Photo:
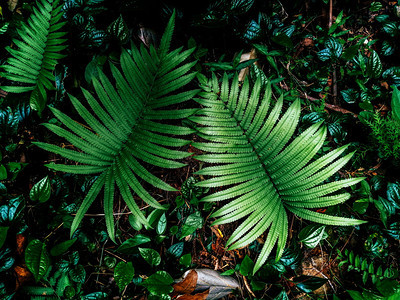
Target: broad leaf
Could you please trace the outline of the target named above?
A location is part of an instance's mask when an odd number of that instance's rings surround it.
[[[380,59],[379,56],[376,51],[372,50],[370,56],[367,61],[366,68],[366,75],[371,78],[378,78],[381,76],[383,69],[383,67]]]
[[[153,249],[149,248],[139,248],[139,251],[144,260],[152,266],[156,266],[160,264],[161,260],[161,257],[159,253]]]
[[[25,251],[25,261],[28,268],[34,276],[36,282],[40,281],[47,272],[47,271],[50,266],[50,259],[46,249],[46,245],[39,240],[36,239],[31,241],[28,245]]]
[[[114,278],[118,287],[121,292],[125,287],[127,285],[132,281],[134,274],[134,268],[131,262],[124,263],[126,262],[119,262],[116,266],[114,270]]]
[[[309,248],[315,248],[323,238],[325,231],[325,226],[321,225],[317,225],[311,224],[313,225],[309,225],[301,230],[299,234],[299,238],[300,242],[304,243],[305,246]]]
[[[49,200],[51,194],[51,190],[50,181],[48,177],[49,176],[46,176],[34,185],[30,191],[30,199],[33,201],[37,201],[41,203],[45,202]]]
[[[175,281],[173,279],[167,272],[163,271],[157,271],[156,273],[148,277],[142,284],[146,287],[149,292],[155,295],[159,295],[160,296],[164,294],[168,294],[172,292],[174,288],[170,285]]]
[[[150,238],[142,234],[139,234],[123,242],[116,250],[118,252],[122,253],[129,254],[133,253],[136,247],[143,244],[150,242],[151,240]]]
[[[74,239],[68,240],[55,245],[51,248],[50,253],[53,256],[58,256],[64,253],[74,244],[77,239],[75,237]]]

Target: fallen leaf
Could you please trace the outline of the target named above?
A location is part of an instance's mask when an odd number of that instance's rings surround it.
[[[177,299],[184,300],[201,300],[210,299],[208,298],[207,298],[209,294],[209,290],[207,290],[201,293],[198,293],[194,295],[190,295],[188,294],[177,297]]]
[[[197,272],[194,270],[190,270],[189,272],[183,280],[173,285],[174,291],[174,293],[186,294],[190,294],[194,291],[197,284],[198,276],[197,277]]]
[[[21,234],[17,234],[19,235],[16,235],[16,251],[18,255],[22,255],[24,251],[25,247],[26,241],[27,240],[25,236]]]
[[[14,269],[16,276],[16,285],[15,289],[18,290],[20,286],[22,286],[25,282],[29,281],[32,277],[32,273],[28,270],[26,266],[18,266],[18,265],[14,267]]]
[[[241,287],[237,280],[229,276],[221,276],[219,272],[209,269],[196,269],[197,277],[197,284],[193,292],[202,293],[208,290],[207,300],[219,299],[229,294],[236,289]],[[190,272],[194,271],[192,270],[186,272],[183,276],[184,279]],[[189,299],[204,299],[202,298],[186,298]]]

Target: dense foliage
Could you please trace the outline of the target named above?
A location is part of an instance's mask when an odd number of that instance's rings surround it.
[[[71,0],[8,0],[0,3],[0,299],[278,299],[397,299],[400,294],[399,270],[400,208],[400,49],[400,3],[393,1],[344,1],[322,0],[288,1],[228,0],[213,1]]]

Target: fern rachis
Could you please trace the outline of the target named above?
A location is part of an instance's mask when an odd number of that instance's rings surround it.
[[[330,206],[346,201],[350,195],[346,193],[337,193],[341,188],[358,183],[362,178],[344,179],[336,182],[322,183],[345,165],[351,157],[352,153],[340,157],[347,147],[342,147],[331,152],[312,162],[314,156],[322,146],[326,136],[326,128],[320,123],[313,125],[290,142],[295,132],[300,115],[300,100],[295,101],[280,118],[284,98],[279,99],[268,114],[271,103],[271,89],[269,85],[263,97],[261,93],[261,81],[257,81],[251,92],[246,80],[240,90],[237,76],[230,85],[226,74],[220,84],[215,76],[203,87],[204,91],[197,100],[204,108],[190,119],[198,124],[198,135],[209,142],[194,143],[193,145],[207,153],[196,157],[198,160],[219,165],[204,168],[197,174],[213,176],[197,184],[202,187],[231,186],[224,190],[205,196],[202,201],[214,201],[231,200],[212,215],[218,219],[212,224],[223,224],[233,222],[246,217],[233,233],[227,243],[233,249],[248,245],[264,232],[269,230],[264,246],[254,267],[254,273],[261,267],[277,242],[277,259],[281,256],[286,242],[288,229],[287,210],[303,218],[320,223],[332,225],[354,225],[363,223],[363,221],[321,214],[309,209]]]
[[[63,137],[79,149],[80,152],[40,142],[35,143],[44,149],[80,163],[79,165],[50,164],[49,167],[55,170],[79,174],[99,174],[82,203],[72,224],[71,233],[75,231],[87,210],[102,190],[107,229],[110,236],[114,241],[113,203],[114,193],[118,191],[137,220],[142,224],[149,225],[134,199],[132,191],[153,208],[166,209],[140,184],[143,180],[158,188],[169,191],[176,190],[145,169],[146,164],[169,168],[177,168],[185,165],[176,161],[192,154],[175,149],[190,142],[175,136],[182,136],[192,133],[191,129],[176,125],[164,124],[169,120],[181,119],[194,113],[195,109],[168,110],[168,107],[192,99],[197,91],[181,91],[182,87],[189,83],[194,77],[190,70],[194,63],[186,61],[193,50],[183,51],[179,49],[168,53],[175,19],[172,16],[157,51],[152,45],[148,51],[143,45],[140,49],[132,45],[131,54],[123,50],[120,59],[122,72],[111,64],[111,69],[116,88],[106,76],[99,70],[99,78],[92,81],[97,97],[86,90],[82,90],[90,109],[86,108],[77,98],[70,96],[73,106],[90,128],[90,130],[55,108],[51,109],[56,117],[64,124],[67,129],[54,125],[47,124],[46,127],[58,135]]]

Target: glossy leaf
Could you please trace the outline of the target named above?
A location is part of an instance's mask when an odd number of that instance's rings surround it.
[[[30,191],[30,199],[33,201],[37,201],[41,203],[48,201],[50,199],[51,191],[50,181],[48,176],[46,176],[34,185]]]
[[[180,257],[179,262],[182,265],[186,267],[189,267],[190,266],[192,261],[192,257],[190,253],[188,253]]]
[[[382,63],[376,51],[372,50],[370,56],[367,61],[366,68],[366,75],[371,78],[378,78],[381,76],[383,69]]]
[[[315,248],[323,238],[325,231],[325,226],[317,224],[313,224],[307,226],[300,231],[299,235],[299,239],[306,247],[311,248]]]
[[[170,285],[175,281],[173,279],[167,272],[163,271],[157,271],[156,273],[150,276],[142,283],[147,289],[152,294],[160,296],[164,294],[168,294],[172,292],[174,288]]]
[[[64,253],[76,242],[77,238],[73,238],[75,239],[68,240],[55,245],[51,248],[50,253],[53,256],[58,256]]]
[[[167,226],[167,219],[165,213],[163,213],[160,218],[157,224],[156,230],[157,234],[161,235],[165,233]]]
[[[150,238],[142,234],[139,234],[123,242],[122,245],[117,248],[116,251],[122,253],[126,254],[130,254],[134,252],[135,248],[140,245],[150,242],[151,240]]]
[[[50,259],[46,249],[46,245],[39,240],[36,239],[31,241],[28,245],[25,251],[25,261],[28,268],[34,276],[36,282],[40,281],[47,272],[47,271],[50,266]]]
[[[184,249],[184,242],[180,242],[175,244],[174,244],[168,248],[167,252],[176,258],[181,257],[182,254]]]
[[[152,266],[156,266],[160,264],[161,260],[161,257],[158,252],[153,249],[149,248],[139,248],[139,251],[141,255],[145,260],[148,263]]]
[[[120,261],[116,266],[114,270],[114,278],[119,289],[121,291],[131,282],[134,276],[135,271],[132,262],[124,262]]]
[[[300,290],[306,293],[310,293],[315,290],[319,288],[323,285],[329,281],[325,278],[309,276],[305,275],[301,275],[301,276],[296,277],[292,280]]]
[[[107,30],[110,34],[114,36],[119,40],[121,44],[124,44],[129,41],[129,29],[126,23],[123,19],[122,15],[120,15],[115,21],[111,23]]]
[[[83,266],[81,265],[77,265],[75,268],[70,270],[69,273],[70,276],[73,281],[79,283],[84,283],[86,278],[86,272]]]
[[[196,212],[188,216],[183,225],[181,230],[181,234],[180,239],[192,234],[197,230],[195,229],[201,228],[203,225],[203,218],[200,212],[198,211],[196,211]]]

